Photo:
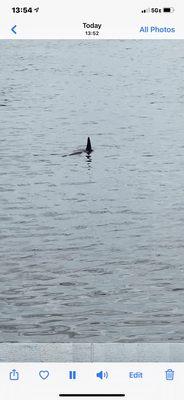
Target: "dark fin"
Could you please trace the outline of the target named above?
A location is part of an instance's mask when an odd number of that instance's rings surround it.
[[[86,151],[87,153],[91,153],[92,151],[91,143],[90,138],[91,137],[88,137],[87,142]]]

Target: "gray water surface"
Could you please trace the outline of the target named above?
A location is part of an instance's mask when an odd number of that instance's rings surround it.
[[[180,341],[184,339],[184,143],[184,41],[130,41],[2,41],[0,51],[0,263],[0,341],[37,342],[125,342]],[[94,151],[88,160],[85,155],[61,157],[86,144],[87,135],[91,136]]]

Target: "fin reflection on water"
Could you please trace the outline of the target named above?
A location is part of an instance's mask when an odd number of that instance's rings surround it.
[[[86,159],[87,163],[91,163],[92,161],[91,155],[86,155],[86,156],[87,161]]]

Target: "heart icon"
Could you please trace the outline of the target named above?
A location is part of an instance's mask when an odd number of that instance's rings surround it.
[[[39,376],[42,378],[40,379],[46,380],[49,376],[49,371],[45,370],[41,370],[40,372],[39,370]]]

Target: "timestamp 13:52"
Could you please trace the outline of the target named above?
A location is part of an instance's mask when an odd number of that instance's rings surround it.
[[[98,36],[99,35],[99,31],[85,31],[85,34],[88,36]]]

